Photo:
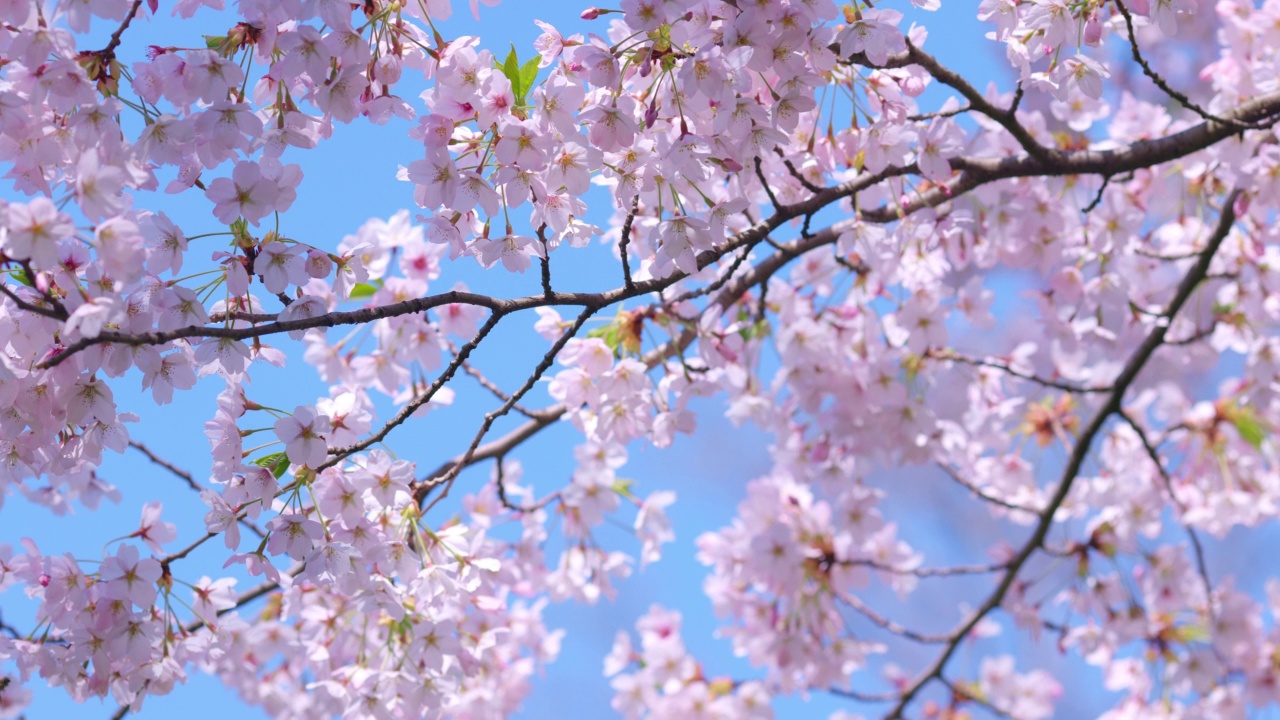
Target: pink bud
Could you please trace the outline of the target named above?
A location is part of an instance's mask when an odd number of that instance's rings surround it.
[[[904,94],[910,97],[917,97],[924,92],[926,86],[922,78],[912,75],[908,75],[899,82],[900,88]]]
[[[580,18],[586,20],[593,20],[598,18],[601,13],[601,9],[594,7],[589,7],[581,13]]]
[[[306,271],[309,277],[320,279],[326,278],[332,270],[333,264],[327,253],[316,249],[311,249],[307,254],[305,266]]]
[[[39,584],[43,587],[48,587],[51,581],[51,576],[46,573],[42,573],[39,577]]]
[[[402,61],[400,57],[395,55],[384,55],[377,60],[374,64],[374,77],[385,86],[394,85],[399,81],[402,73]]]
[[[1085,44],[1091,47],[1096,47],[1100,44],[1102,35],[1102,27],[1096,11],[1094,11],[1089,17],[1085,24],[1084,33],[1084,40]]]

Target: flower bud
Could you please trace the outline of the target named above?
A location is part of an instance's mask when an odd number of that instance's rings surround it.
[[[305,264],[305,270],[308,276],[312,278],[321,279],[328,277],[333,267],[333,263],[327,253],[316,249],[311,249],[307,254]]]
[[[374,64],[374,71],[373,75],[376,80],[384,86],[390,86],[395,84],[400,80],[402,73],[402,61],[400,57],[396,55],[383,55]]]
[[[1102,27],[1096,9],[1089,17],[1085,23],[1083,40],[1086,45],[1092,47],[1096,47],[1100,45],[1102,36]]]
[[[899,82],[900,88],[905,95],[912,98],[917,97],[923,93],[926,87],[923,78],[913,75],[908,75]]]

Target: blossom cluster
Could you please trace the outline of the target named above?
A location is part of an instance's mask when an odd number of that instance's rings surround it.
[[[1033,658],[1012,658],[992,638],[1016,633],[1078,657],[1114,695],[1104,717],[1236,718],[1280,701],[1280,591],[1272,578],[1261,596],[1208,564],[1204,545],[1280,515],[1280,361],[1277,235],[1280,4],[1234,0],[982,0],[973,11],[1012,68],[1015,85],[979,87],[926,51],[936,0],[902,4],[816,0],[631,0],[582,12],[582,33],[542,21],[533,53],[496,55],[477,37],[444,38],[449,0],[239,0],[178,0],[169,11],[226,30],[191,48],[180,39],[139,40],[156,0],[0,0],[0,159],[13,196],[0,204],[0,493],[62,513],[119,497],[101,473],[104,452],[146,451],[129,431],[147,420],[126,389],[166,405],[203,382],[220,390],[203,428],[212,454],[207,476],[185,476],[203,504],[204,527],[175,527],[155,503],[95,560],[46,553],[32,539],[0,544],[0,588],[29,597],[37,626],[0,633],[0,718],[20,712],[37,677],[78,700],[108,696],[131,709],[204,671],[277,717],[501,717],[515,712],[563,637],[541,619],[546,603],[611,599],[623,578],[662,559],[675,492],[622,476],[632,450],[696,434],[707,397],[732,421],[770,434],[770,466],[742,483],[736,518],[696,540],[720,633],[754,674],[726,677],[695,659],[678,612],[654,606],[604,661],[618,712],[628,717],[769,718],[774,696],[826,692],[897,718],[919,703],[934,718],[980,710],[1030,720],[1051,716],[1064,686]],[[290,216],[312,158],[348,123],[405,127],[418,148],[398,162],[408,208],[340,237],[295,237]],[[401,430],[460,400],[492,403],[470,442],[428,462]],[[472,354],[516,314],[541,337],[514,388],[491,381]],[[933,499],[967,521],[988,550],[975,564],[935,565],[919,503]],[[561,421],[578,433],[573,472],[560,479],[514,458],[525,440]],[[255,372],[301,359],[329,389],[270,408],[250,384]],[[896,613],[959,575],[976,581],[938,633],[923,632]],[[519,298],[476,293],[453,278],[458,261],[510,280],[537,276],[539,291]],[[600,250],[615,277],[604,291],[582,291],[554,268]],[[1215,58],[1197,80],[1162,75],[1158,64],[1189,42]],[[197,571],[195,554],[219,546],[225,565]],[[596,531],[612,521],[635,538],[604,544]],[[967,673],[950,660],[963,644],[980,659]],[[164,196],[181,195],[199,209],[191,219]]]

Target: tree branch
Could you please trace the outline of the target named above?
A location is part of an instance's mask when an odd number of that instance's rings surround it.
[[[960,642],[983,618],[1002,603],[1022,568],[1045,540],[1056,513],[1068,495],[1090,451],[1093,440],[1101,433],[1109,418],[1120,410],[1123,397],[1156,350],[1163,342],[1171,322],[1208,272],[1212,260],[1233,226],[1236,218],[1234,205],[1243,193],[1238,189],[1231,192],[1224,203],[1217,226],[1197,261],[1184,277],[1164,313],[1125,365],[1115,382],[1111,392],[1081,434],[1070,455],[1054,494],[1040,515],[1035,530],[1011,561],[999,584],[983,604],[971,612],[952,634],[952,639],[929,667],[924,670],[905,690],[887,717],[896,719],[901,718],[906,708],[927,684],[941,675]]]
[[[1180,105],[1204,119],[1232,125],[1236,130],[1267,129],[1275,124],[1275,119],[1262,123],[1241,121],[1214,115],[1195,103],[1186,95],[1172,88],[1163,77],[1154,70],[1143,55],[1136,37],[1134,22],[1131,13],[1122,0],[1114,0],[1115,5],[1125,22],[1132,58],[1141,68],[1144,74],[1162,91]]]

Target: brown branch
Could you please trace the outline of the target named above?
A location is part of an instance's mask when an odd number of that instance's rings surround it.
[[[503,464],[504,458],[500,456],[496,459],[495,466],[496,474],[495,481],[498,498],[503,507],[515,512],[524,513],[534,512],[561,498],[559,491],[552,493],[543,499],[528,505],[514,505],[508,498],[506,489]]]
[[[1007,109],[997,107],[963,77],[941,63],[933,56],[906,40],[907,50],[890,57],[884,65],[874,65],[862,55],[851,58],[851,63],[878,69],[918,65],[925,69],[933,78],[959,92],[969,103],[968,108],[981,113],[1002,126],[1031,157],[1046,163],[1056,162],[1063,154],[1060,150],[1043,146],[1033,138],[1028,130],[1017,121],[1016,114],[1017,101]]]
[[[86,338],[73,343],[63,352],[40,367],[54,367],[76,353],[96,344],[115,343],[133,346],[146,345],[160,345],[176,339],[195,337],[234,339],[241,340],[294,331],[368,323],[380,319],[423,312],[429,309],[451,304],[459,304],[483,307],[495,312],[508,313],[542,304],[579,304],[586,298],[575,294],[558,294],[553,298],[534,296],[512,301],[469,292],[451,291],[440,294],[408,300],[392,304],[349,311],[327,313],[309,318],[282,321],[274,319],[268,324],[237,328],[206,326],[189,326],[168,331],[132,334],[105,332],[94,338]]]
[[[638,209],[639,195],[637,194],[632,201],[631,207],[622,224],[619,245],[619,252],[623,269],[624,283],[624,288],[629,291],[634,289],[634,281],[631,270],[628,252],[629,238]]]
[[[134,0],[134,1],[121,23],[110,37],[107,45],[101,50],[97,52],[103,59],[109,61],[114,58],[115,51],[121,43],[123,34],[130,25],[133,19],[140,10],[143,0]]]
[[[1019,379],[1035,383],[1045,387],[1057,389],[1072,393],[1101,393],[1110,391],[1110,387],[1095,387],[1083,386],[1045,378],[1019,371],[1008,364],[984,358],[978,358],[964,355],[948,349],[931,349],[926,352],[926,357],[946,361],[951,361],[974,366],[992,368]]]
[[[816,193],[822,192],[824,188],[816,185],[803,176],[797,169],[793,163],[784,153],[780,148],[775,147],[774,151],[782,160],[785,166],[793,178],[797,180],[801,185],[811,192]]]
[[[938,111],[922,113],[907,116],[907,121],[920,121],[937,118],[948,118],[957,116],[963,114],[972,110],[973,108],[967,104],[947,111]]]
[[[1274,119],[1264,123],[1246,122],[1220,117],[1209,112],[1194,102],[1186,95],[1172,88],[1162,76],[1154,70],[1143,55],[1137,40],[1132,15],[1122,0],[1114,0],[1114,4],[1123,17],[1126,26],[1128,41],[1133,59],[1141,68],[1143,72],[1159,89],[1183,107],[1193,112],[1203,119],[1229,124],[1238,130],[1267,129],[1276,123]]]
[[[762,161],[758,155],[753,158],[755,173],[761,184],[765,192],[777,215],[781,215],[786,213],[786,207],[778,199],[764,174],[763,170]]]
[[[423,510],[423,514],[445,498],[461,470],[472,463],[472,458],[495,421],[509,412],[537,383],[554,362],[556,357],[564,347],[580,330],[587,320],[597,312],[596,308],[588,307],[581,312],[573,324],[564,330],[561,335],[546,353],[522,386],[517,390],[497,409],[486,414],[480,428],[475,435],[460,461],[440,476],[432,478],[415,489],[415,499],[420,505],[432,488],[443,485],[442,491]]]
[[[841,563],[850,566],[864,566],[877,571],[901,575],[907,575],[921,578],[930,577],[947,577],[998,572],[1007,568],[1006,562],[984,565],[952,566],[945,567],[904,569],[867,559],[868,560],[852,560]]]
[[[1216,121],[1207,121],[1174,134],[1149,140],[1138,141],[1124,147],[1104,150],[1084,150],[1059,153],[1052,162],[1043,162],[1029,155],[1000,158],[951,158],[952,165],[964,172],[950,181],[925,191],[906,203],[889,205],[862,212],[863,219],[872,222],[892,222],[927,207],[936,207],[985,184],[996,180],[1037,176],[1101,175],[1123,173],[1169,162],[1209,147],[1237,132],[1230,124]],[[1226,115],[1226,119],[1249,121],[1273,118],[1280,114],[1280,91],[1245,102]],[[803,203],[790,208],[795,211]]]
[[[951,691],[954,701],[959,703],[972,702],[982,707],[997,717],[1013,720],[1014,716],[1007,712],[998,708],[989,701],[976,694],[971,693],[962,686],[958,686],[945,677],[939,676],[939,681]]]
[[[557,403],[536,411],[532,411],[533,418],[502,437],[479,446],[471,453],[462,453],[443,463],[417,481],[414,490],[420,504],[426,490],[420,490],[421,486],[429,485],[455,468],[459,471],[476,463],[506,455],[524,442],[560,419],[568,409],[563,403]],[[750,271],[730,279],[711,303],[726,309],[739,299],[747,290],[773,274],[799,254],[821,246],[834,243],[844,229],[857,221],[849,220],[829,227],[807,239],[801,239],[781,244],[782,250],[752,267]],[[647,368],[653,368],[666,358],[678,355],[688,348],[696,338],[696,332],[687,328],[680,336],[645,354],[644,361]]]
[[[64,309],[60,313],[56,308],[52,309],[43,307],[29,303],[23,300],[4,283],[0,281],[0,293],[2,293],[18,306],[19,309],[56,320],[66,320],[68,316]]]
[[[498,399],[505,402],[511,397],[469,362],[462,362],[462,369],[479,384]],[[529,418],[533,418],[535,413],[518,404],[513,409]],[[456,354],[458,350],[450,340],[449,345],[450,351]]]
[[[1208,121],[1173,135],[1135,142],[1123,148],[1066,152],[1054,151],[1047,161],[1028,154],[1001,158],[951,158],[953,166],[963,171],[954,179],[918,194],[913,200],[861,212],[864,221],[889,224],[924,208],[937,207],[976,188],[998,180],[1033,176],[1106,175],[1139,169],[1175,160],[1213,145],[1236,132],[1228,123]],[[506,300],[459,290],[387,305],[239,328],[190,326],[169,331],[132,334],[105,332],[96,337],[76,341],[60,353],[37,366],[43,368],[54,367],[80,351],[95,344],[159,345],[179,338],[202,337],[245,339],[300,330],[366,323],[374,320],[411,314],[452,303],[474,305],[505,314],[545,306],[571,305],[603,307],[644,294],[661,291],[688,276],[681,271],[666,278],[654,279],[599,293],[553,293]],[[919,172],[914,164],[901,167],[893,165],[877,174],[866,174],[828,188],[806,200],[786,206],[767,219],[743,231],[722,247],[698,255],[698,269],[704,268],[737,249],[756,242],[790,220],[814,214],[833,203],[887,179]],[[1243,103],[1225,118],[1248,121],[1276,116],[1280,111],[1280,91]]]
[[[207,488],[196,482],[191,474],[157,455],[146,446],[139,442],[130,440],[129,446],[140,452],[153,463],[163,468],[185,482],[189,488],[198,493]],[[265,532],[253,522],[244,517],[240,517],[239,522],[259,538],[265,537]]]
[[[130,439],[128,445],[141,453],[153,463],[163,468],[185,482],[194,491],[199,492],[206,488],[198,484],[190,473],[178,467],[158,456],[142,443]]]
[[[914,679],[888,714],[888,718],[901,718],[906,708],[928,683],[940,677],[959,644],[979,622],[1002,603],[1021,570],[1030,558],[1043,544],[1054,521],[1054,516],[1067,497],[1090,451],[1093,440],[1101,433],[1109,418],[1120,410],[1123,397],[1154,353],[1163,343],[1170,324],[1208,272],[1212,260],[1233,226],[1236,218],[1234,205],[1243,193],[1238,189],[1231,192],[1224,202],[1219,221],[1202,254],[1180,283],[1164,314],[1163,322],[1157,322],[1126,364],[1115,381],[1113,389],[1081,434],[1070,455],[1054,494],[1040,515],[1035,530],[1011,561],[999,584],[982,605],[972,611],[952,634],[952,638],[929,667]]]
[[[977,496],[980,500],[1002,507],[1006,509],[1035,515],[1039,514],[1040,510],[1015,504],[990,494],[980,488],[963,477],[953,468],[946,464],[939,462],[938,467],[954,481]]]
[[[535,231],[542,248],[542,252],[539,257],[540,265],[540,279],[544,297],[551,298],[554,294],[551,284],[551,273],[549,257],[551,251],[545,234],[546,226],[544,223]]]
[[[1162,461],[1157,448],[1145,431],[1127,411],[1121,409],[1116,413],[1137,435],[1149,459],[1156,469],[1162,481],[1163,486],[1171,501],[1180,514],[1185,514],[1188,508],[1176,495],[1171,478]],[[1211,617],[1213,613],[1212,608],[1213,586],[1206,562],[1202,543],[1195,529],[1179,519],[1179,523],[1187,533],[1192,546],[1198,572],[1206,593],[1206,607]]]
[[[462,346],[446,368],[427,389],[402,407],[381,429],[364,439],[346,447],[329,450],[330,457],[314,470],[318,473],[338,464],[351,455],[382,441],[392,430],[402,424],[420,408],[430,402],[439,390],[450,381],[463,362],[494,328],[506,313],[494,312],[476,334]]]
[[[846,698],[865,703],[885,703],[894,701],[898,697],[897,693],[867,693],[830,687],[824,690],[833,695]]]
[[[881,629],[909,640],[923,644],[941,644],[947,642],[951,639],[949,634],[939,634],[933,635],[920,633],[904,626],[880,614],[872,609],[853,595],[843,594],[838,597],[846,604]]]

